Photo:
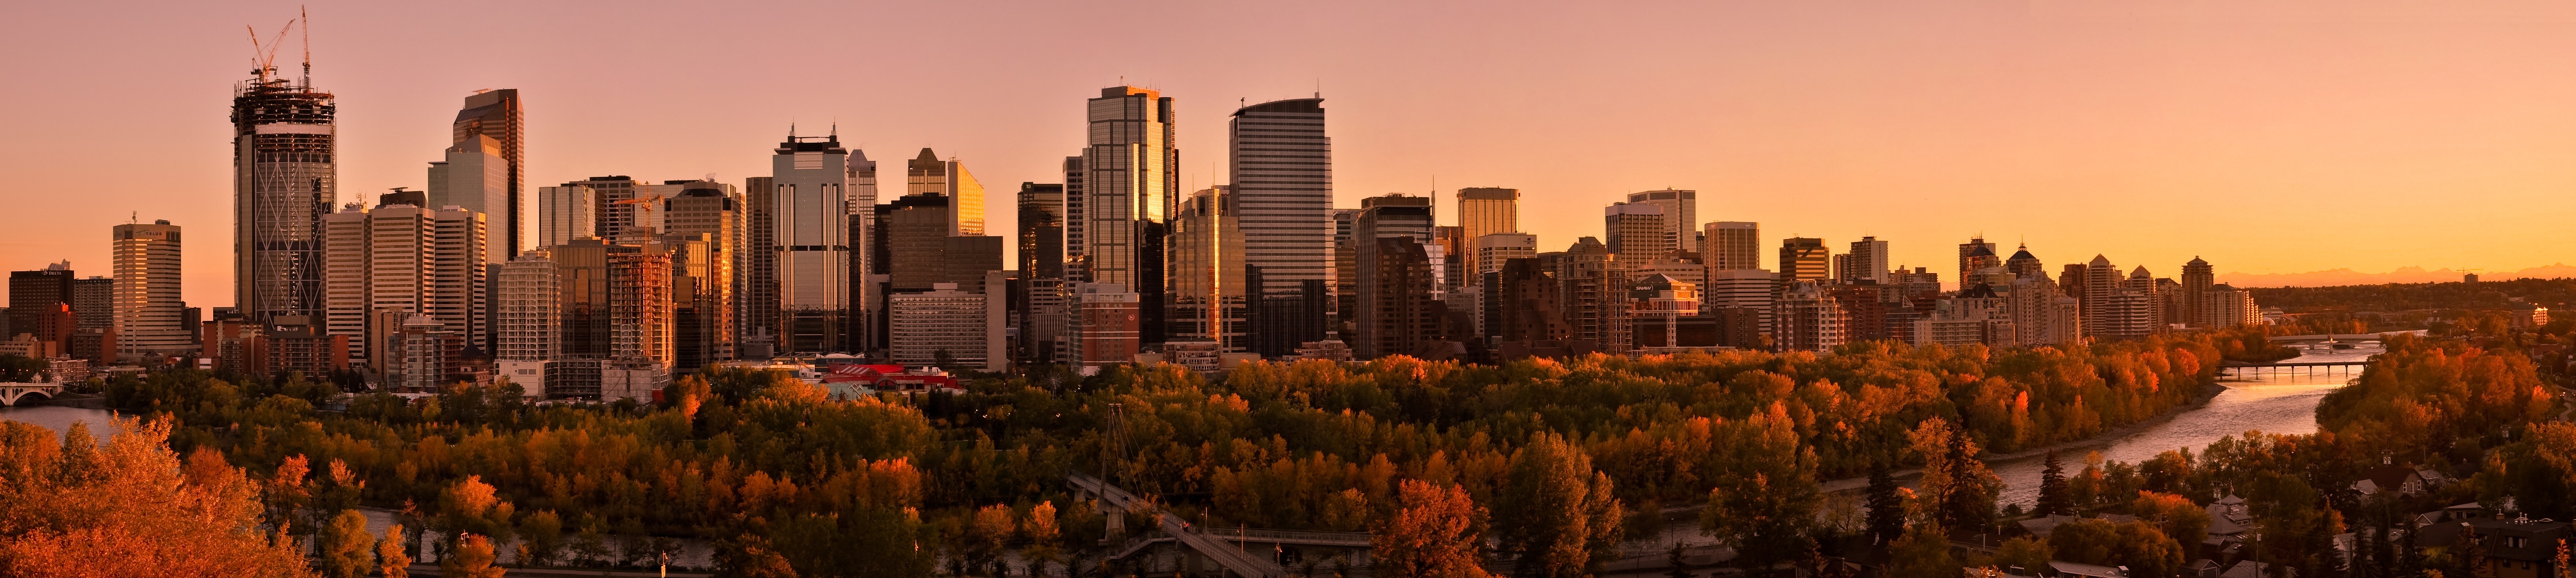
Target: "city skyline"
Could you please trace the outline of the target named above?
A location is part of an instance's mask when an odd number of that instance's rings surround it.
[[[764,70],[749,42],[699,55],[653,46],[611,54],[520,34],[574,17],[539,13],[491,26],[492,43],[455,55],[367,41],[400,23],[465,16],[401,7],[317,7],[313,85],[337,96],[340,202],[397,186],[428,189],[420,166],[450,144],[458,99],[483,88],[524,90],[530,187],[619,173],[652,180],[764,176],[759,155],[785,126],[838,126],[848,145],[887,158],[926,146],[972,162],[986,182],[1055,182],[1063,155],[1084,143],[1072,100],[1107,85],[1136,84],[1178,97],[1181,192],[1224,183],[1224,116],[1242,103],[1321,95],[1334,103],[1335,207],[1378,195],[1489,186],[1521,189],[1528,215],[1586,214],[1632,193],[1670,187],[1701,191],[1700,221],[1760,221],[1773,238],[1803,234],[1839,246],[1867,234],[1894,241],[1893,264],[1942,268],[1957,241],[1981,232],[1996,243],[2029,243],[2053,255],[2105,253],[2169,277],[2194,254],[2220,264],[2219,275],[2408,267],[2511,270],[2559,262],[2546,224],[2576,215],[2554,160],[2575,149],[2576,114],[2549,106],[2576,90],[2542,55],[2576,54],[2576,37],[2527,25],[2570,17],[2560,8],[2270,5],[2112,13],[2069,7],[1913,7],[1865,12],[1827,6],[1669,8],[1670,21],[1722,22],[1702,43],[1635,33],[1597,47],[1543,40],[1485,57],[1438,47],[1440,41],[1527,29],[1543,19],[1579,31],[1635,23],[1583,13],[1489,15],[1400,41],[1326,35],[1314,53],[1252,66],[1227,49],[1158,64],[1114,59],[1046,67],[1008,62],[999,51],[955,54],[963,65],[860,59],[864,69],[935,78],[1004,77],[1020,91],[907,94],[840,79],[782,97],[653,82],[654,90],[599,90],[745,59],[746,73]],[[248,69],[235,22],[292,14],[283,3],[269,9],[186,5],[114,27],[53,26],[21,42],[60,40],[56,30],[88,29],[119,48],[44,61],[34,74],[79,78],[110,98],[17,105],[68,112],[18,120],[28,131],[57,135],[41,145],[2,145],[29,167],[31,188],[85,192],[22,196],[27,209],[1,217],[0,262],[16,271],[64,259],[103,269],[107,248],[83,241],[135,211],[197,229],[198,247],[228,246],[229,167],[220,98]],[[207,249],[186,263],[190,304],[231,306],[230,261]],[[2106,227],[2086,221],[2122,199],[2151,205],[2224,202],[2241,208]],[[178,143],[148,167],[111,167],[107,156],[72,154],[133,133]],[[827,31],[874,54],[901,51],[911,32],[872,23],[902,11],[847,13],[866,26]],[[1385,8],[1381,18],[1344,18],[1358,8],[1328,7],[1319,14],[1265,24],[1286,31],[1320,30],[1326,22],[1392,27],[1429,8]],[[1585,56],[1638,51],[1676,55],[1659,75],[1683,91],[1635,84],[1639,65],[1584,66]],[[1082,15],[1040,7],[1015,13],[958,11],[1005,33]],[[1586,219],[1528,219],[1546,250],[1597,234]],[[1623,106],[1599,119],[1545,112],[1616,90]],[[690,13],[617,17],[622,24],[678,30]],[[1424,62],[1390,63],[1343,58],[1381,50],[1422,50]],[[66,5],[55,20],[108,22],[111,14]],[[2401,224],[2462,232],[2431,239],[2385,232]],[[1732,28],[1759,23],[1819,34],[1813,39]],[[1500,138],[1522,130],[1562,135],[1536,143]],[[2335,29],[2408,31],[2353,41]],[[134,177],[101,182],[73,175],[110,171]],[[1949,25],[1884,30],[1909,18]],[[1016,216],[992,211],[993,230],[1007,230]],[[2414,207],[2428,193],[2460,202]],[[1872,98],[1931,86],[1917,98]],[[113,78],[83,76],[82,68],[119,71]],[[1847,199],[1825,211],[1810,199]],[[2139,25],[2158,33],[2112,33]]]

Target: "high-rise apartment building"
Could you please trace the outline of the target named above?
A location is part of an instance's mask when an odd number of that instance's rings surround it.
[[[1358,357],[1364,359],[1399,354],[1418,354],[1443,337],[1446,308],[1438,299],[1438,283],[1434,272],[1436,268],[1420,239],[1407,234],[1370,238],[1359,265],[1361,269],[1357,314],[1354,323],[1358,337],[1350,345]]]
[[[183,324],[181,261],[181,228],[164,219],[153,223],[116,225],[112,230],[114,277],[112,304],[115,334],[119,353],[132,359],[150,359],[188,354],[197,347],[192,340],[194,329]]]
[[[1483,326],[1484,333],[1505,349],[1513,349],[1525,357],[1534,349],[1563,349],[1565,341],[1572,338],[1572,329],[1563,315],[1562,284],[1534,257],[1507,259],[1487,285],[1492,294],[1486,301]]]
[[[1707,280],[1702,286],[1703,306],[1711,310],[1735,308],[1750,311],[1753,317],[1751,331],[1757,333],[1770,331],[1774,294],[1780,285],[1771,271],[1757,269],[1728,269],[1711,271]]]
[[[495,370],[498,376],[521,385],[529,391],[544,394],[554,375],[554,363],[563,356],[563,280],[547,248],[524,252],[517,259],[499,266],[494,290],[496,339]]]
[[[450,185],[465,185],[472,178],[488,183],[493,179],[486,175],[499,174],[498,194],[481,205],[436,200],[440,180],[434,173],[431,182],[432,206],[458,205],[485,214],[492,227],[491,243],[498,257],[487,259],[492,263],[505,262],[531,247],[532,233],[527,216],[524,175],[525,135],[523,104],[516,89],[480,90],[466,98],[452,125],[453,147],[449,148]],[[472,154],[474,163],[490,163],[485,158],[496,160],[501,167],[467,167],[459,163],[458,149],[484,149]],[[487,184],[481,188],[488,192],[494,188]]]
[[[797,137],[791,134],[773,150],[771,179],[774,247],[780,330],[778,348],[783,352],[818,353],[846,351],[850,259],[847,153],[835,137]]]
[[[2112,298],[2117,295],[2124,280],[2120,273],[2105,256],[2097,254],[2095,258],[2082,266],[2076,293],[2081,302],[2085,336],[2092,337],[2108,335],[2117,328],[2118,322],[2113,314]]]
[[[1800,351],[1820,352],[1829,351],[1844,344],[1847,339],[1844,308],[1818,282],[1800,280],[1791,282],[1773,308],[1773,331],[1775,347],[1783,352]]]
[[[1509,232],[1490,234],[1474,238],[1473,247],[1468,258],[1473,265],[1467,281],[1473,285],[1482,285],[1484,277],[1499,272],[1510,259],[1534,257],[1537,253],[1537,240],[1534,234]]]
[[[1696,192],[1691,190],[1666,189],[1628,194],[1627,204],[1646,204],[1662,206],[1666,229],[1670,233],[1674,249],[1689,252],[1700,252],[1698,236],[1702,228],[1696,217]]]
[[[1245,281],[1249,340],[1240,348],[1268,357],[1290,356],[1300,343],[1321,340],[1326,328],[1326,294],[1334,269],[1331,246],[1332,156],[1322,98],[1276,100],[1238,108],[1229,118],[1228,160],[1231,192],[1243,240],[1242,260],[1226,266],[1237,268]]]
[[[1140,338],[1145,344],[1163,341],[1165,280],[1163,250],[1170,214],[1175,211],[1180,191],[1174,101],[1150,89],[1122,86],[1103,89],[1101,97],[1087,101],[1088,145],[1081,157],[1080,207],[1068,206],[1068,258],[1079,262],[1083,282],[1115,284],[1138,295]]]
[[[1814,238],[1793,237],[1784,240],[1779,252],[1777,261],[1779,269],[1777,278],[1784,285],[1797,281],[1825,281],[1829,279],[1831,256],[1822,239]]]
[[[1878,284],[1891,284],[1889,250],[1888,242],[1865,236],[1860,240],[1851,242],[1849,252],[1835,258],[1836,267],[1835,276],[1839,282],[1847,284],[1866,282]]]
[[[1461,188],[1456,192],[1457,222],[1462,230],[1461,237],[1472,241],[1488,235],[1519,232],[1517,206],[1519,195],[1518,189],[1486,187]]]
[[[533,246],[540,248],[565,244],[574,239],[599,236],[596,220],[601,212],[596,190],[580,185],[539,187],[538,232]]]
[[[1981,236],[1971,238],[1969,242],[1959,245],[1958,262],[1959,278],[1962,290],[1968,289],[1979,272],[1987,269],[2003,266],[2002,260],[1996,251],[1996,244],[1984,240]]]
[[[2184,265],[2181,283],[2181,291],[2184,304],[2183,316],[2171,322],[2187,323],[2194,327],[2223,327],[2229,325],[2218,314],[2220,310],[2207,300],[2214,284],[2214,268],[2207,262],[2197,256]]]
[[[313,319],[324,335],[346,336],[350,343],[347,358],[379,374],[390,371],[382,342],[369,337],[395,328],[377,327],[379,310],[427,316],[477,350],[490,351],[491,328],[485,301],[489,271],[484,260],[488,232],[485,215],[455,207],[432,209],[408,205],[380,205],[371,211],[354,204],[326,217],[323,230],[328,284],[325,316]]]
[[[1609,250],[1627,260],[1638,261],[1659,258],[1677,248],[1676,235],[1671,225],[1673,216],[1667,213],[1673,210],[1669,205],[1650,203],[1614,203],[1604,209],[1604,227]]]
[[[2004,268],[2016,278],[2042,278],[2046,277],[2045,267],[2039,259],[2027,250],[2026,244],[2018,247],[2016,252],[2004,261]]]
[[[1559,257],[1555,276],[1563,286],[1561,311],[1570,327],[1572,341],[1589,344],[1593,351],[1624,352],[1629,351],[1631,334],[1627,312],[1627,297],[1631,279],[1626,264],[1596,238],[1582,237]]]
[[[1754,222],[1719,221],[1707,223],[1704,229],[1701,250],[1702,261],[1713,271],[1730,270],[1762,269],[1760,262],[1759,225]]]
[[[324,302],[320,230],[322,218],[336,207],[336,108],[332,94],[313,90],[308,80],[299,84],[276,76],[274,67],[262,67],[256,78],[237,85],[231,113],[235,138],[235,277],[237,306],[253,324],[265,324],[279,316],[321,317]]]
[[[2064,293],[2055,281],[2044,275],[2016,278],[2005,295],[2007,312],[2015,327],[2019,346],[2070,345],[2081,343],[2083,336],[2079,300]]]

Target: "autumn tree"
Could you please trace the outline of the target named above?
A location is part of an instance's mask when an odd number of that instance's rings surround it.
[[[2056,526],[2050,533],[2048,543],[2056,559],[2106,566],[2128,566],[2136,576],[2171,576],[2183,566],[2184,556],[2182,545],[2146,520],[2117,523],[2099,518],[2084,518]]]
[[[386,578],[407,578],[412,560],[405,550],[405,537],[403,525],[395,524],[390,526],[384,536],[377,542],[375,558],[379,574]]]
[[[2156,524],[2166,535],[2181,540],[2205,535],[2212,518],[2204,507],[2181,495],[2141,491],[2136,499],[2129,504],[2129,512],[2140,520]]]
[[[465,578],[502,578],[505,570],[495,565],[496,558],[494,547],[484,535],[467,534],[457,540],[457,544],[439,563],[441,575]]]
[[[1512,455],[1493,514],[1503,551],[1517,560],[1520,576],[1567,577],[1591,575],[1602,559],[1614,555],[1623,530],[1624,507],[1612,494],[1610,478],[1594,470],[1588,456],[1556,433],[1539,433]]]
[[[1416,480],[1405,480],[1401,483],[1393,512],[1371,527],[1372,555],[1376,562],[1375,571],[1381,575],[1400,578],[1479,577],[1487,575],[1480,562],[1479,551],[1483,543],[1479,530],[1483,513],[1460,487],[1443,487]]]
[[[296,544],[262,530],[263,487],[212,451],[197,453],[184,463],[166,444],[173,423],[167,416],[149,421],[119,417],[117,432],[102,449],[78,422],[68,428],[60,445],[45,428],[16,422],[0,423],[0,576],[313,576]]]
[[[341,510],[325,529],[322,542],[322,570],[328,576],[335,578],[355,578],[368,575],[376,570],[375,538],[366,530],[366,517],[356,510]]]
[[[506,537],[512,530],[510,520],[515,506],[498,498],[494,487],[483,481],[481,475],[469,475],[444,489],[439,496],[436,529],[446,533],[448,543],[452,548],[461,535],[476,534],[488,537]]]
[[[1817,524],[1816,512],[1823,501],[1815,477],[1815,453],[1801,448],[1791,422],[1780,404],[1774,404],[1769,413],[1757,415],[1730,430],[1736,433],[1720,441],[1721,460],[1729,464],[1711,491],[1700,521],[1703,532],[1737,551],[1739,565],[1750,572],[1763,572],[1777,563],[1793,560],[1803,555],[1812,543],[1811,534]]]

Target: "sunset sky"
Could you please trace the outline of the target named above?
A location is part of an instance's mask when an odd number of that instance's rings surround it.
[[[924,145],[965,162],[992,193],[992,221],[1009,229],[1009,195],[1020,181],[1060,182],[1056,164],[1083,147],[1082,101],[1122,80],[1177,98],[1185,182],[1193,189],[1223,181],[1225,117],[1238,103],[1321,94],[1329,111],[1339,200],[1441,188],[1441,221],[1454,221],[1448,190],[1475,185],[1521,188],[1523,226],[1552,251],[1601,230],[1600,207],[1628,192],[1668,187],[1699,190],[1701,219],[1761,221],[1766,245],[1793,234],[1825,238],[1837,253],[1862,234],[1892,241],[1897,262],[1955,275],[1954,246],[1979,231],[2008,248],[2022,239],[2052,268],[2098,254],[2169,277],[2196,254],[2228,273],[2412,267],[2509,270],[2576,259],[2576,3],[2157,1],[1522,3],[1359,2],[907,2],[903,3],[531,2],[311,3],[314,83],[339,95],[342,199],[424,184],[462,98],[477,88],[519,88],[527,104],[530,187],[613,173],[657,180],[759,176],[791,122],[810,135],[837,121],[842,138],[895,172]],[[229,93],[251,67],[247,23],[272,35],[298,5],[274,2],[14,2],[5,8],[13,89],[0,93],[7,206],[0,210],[0,267],[18,271],[67,257],[82,274],[107,274],[108,229],[133,214],[186,226],[186,295],[191,306],[231,305]],[[291,37],[278,62],[300,60]]]

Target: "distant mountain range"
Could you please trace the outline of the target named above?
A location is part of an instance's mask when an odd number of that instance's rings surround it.
[[[2459,282],[2466,272],[2449,269],[2428,270],[2418,267],[2404,267],[2385,273],[2365,273],[2346,268],[2298,273],[2256,274],[2233,272],[2216,275],[2216,281],[2240,287],[2298,287],[2387,284],[2396,283]],[[2528,278],[2563,278],[2576,277],[2576,267],[2561,263],[2509,272],[2495,271],[2477,271],[2482,280],[2502,280]]]

